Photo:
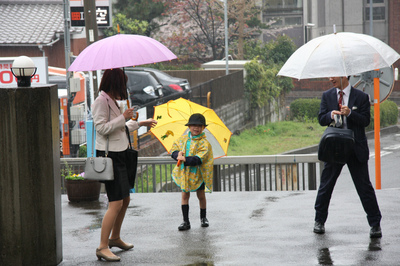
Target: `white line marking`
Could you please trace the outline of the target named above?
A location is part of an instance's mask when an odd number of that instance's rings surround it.
[[[380,153],[381,158],[382,157],[386,155],[388,155],[394,152],[382,151]],[[370,153],[370,158],[371,158],[375,157],[375,153],[373,152]]]
[[[388,147],[386,147],[382,149],[389,150],[395,150],[400,149],[400,144],[396,144]]]

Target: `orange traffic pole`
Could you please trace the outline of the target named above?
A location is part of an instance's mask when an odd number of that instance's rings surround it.
[[[375,148],[375,175],[376,189],[381,189],[381,166],[380,145],[380,99],[379,82],[379,78],[377,74],[374,79],[374,126]],[[378,73],[379,70],[376,70],[376,73]]]

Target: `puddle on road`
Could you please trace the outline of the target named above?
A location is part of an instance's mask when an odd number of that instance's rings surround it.
[[[103,203],[97,200],[98,201],[94,201],[84,202],[86,201],[78,202],[68,202],[68,207],[75,208],[83,209],[84,210],[99,210],[104,208]]]
[[[266,197],[265,200],[267,202],[275,202],[280,198],[276,197]]]
[[[200,263],[189,264],[185,264],[185,266],[214,266],[214,263],[212,262],[203,263],[205,262],[198,262]]]
[[[260,208],[260,209],[253,210],[252,214],[250,215],[250,219],[263,217],[265,209],[264,208]]]
[[[319,265],[364,265],[373,262],[377,263],[380,258],[382,253],[378,251],[382,250],[381,246],[380,239],[371,239],[369,245],[367,246],[360,245],[344,246],[325,247],[318,250],[317,255],[317,260]]]

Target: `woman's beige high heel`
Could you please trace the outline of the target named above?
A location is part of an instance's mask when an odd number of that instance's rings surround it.
[[[96,249],[96,255],[98,259],[99,260],[103,259],[102,258],[107,261],[112,262],[120,261],[120,257],[116,256],[117,255],[111,256],[107,256],[104,254],[102,252],[103,249],[105,249],[107,248],[104,248],[100,249]]]
[[[119,237],[115,239],[109,239],[109,248],[116,247],[117,247],[124,250],[128,250],[133,248],[134,246],[135,245],[128,243],[124,243],[121,239],[120,241],[120,237]]]

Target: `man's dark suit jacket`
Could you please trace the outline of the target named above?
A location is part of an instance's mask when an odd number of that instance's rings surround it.
[[[365,128],[370,124],[370,106],[369,95],[352,87],[351,88],[347,106],[351,109],[351,114],[347,118],[347,128],[353,130],[355,140],[354,151],[358,161],[363,162],[367,161],[369,158],[369,150],[367,140],[365,133]],[[331,111],[339,109],[338,104],[337,88],[331,88],[323,93],[321,101],[320,110],[318,115],[318,119],[321,126],[328,126],[333,121],[331,118]]]

